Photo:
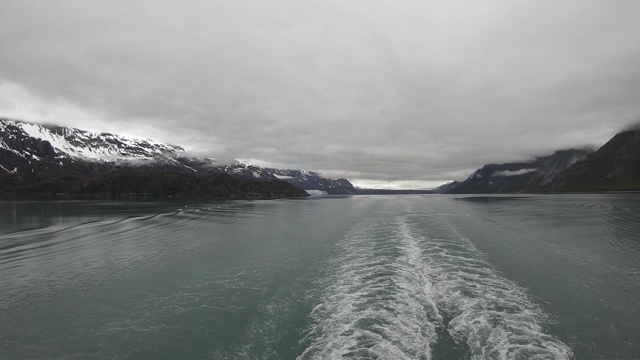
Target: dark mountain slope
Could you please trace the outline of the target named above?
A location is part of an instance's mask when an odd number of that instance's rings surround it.
[[[461,183],[457,181],[451,181],[453,182],[446,183],[437,187],[437,188],[432,191],[435,193],[442,194],[447,193],[453,189],[459,186]]]
[[[527,162],[521,162],[486,165],[472,174],[467,180],[454,187],[449,187],[447,193],[511,193],[534,192],[543,192],[551,190],[551,184],[557,175],[568,168],[573,164],[585,158],[591,152],[587,150],[562,150],[548,156],[540,157]]]
[[[181,147],[135,138],[129,138],[107,133],[94,133],[78,129],[53,125],[45,125],[5,119],[0,119],[0,174],[19,174],[33,186],[40,187],[44,182],[41,178],[48,178],[52,184],[59,182],[62,178],[71,176],[77,179],[85,179],[89,177],[103,177],[114,171],[128,171],[135,174],[147,172],[163,173],[175,173],[200,176],[229,175],[240,182],[277,183],[284,181],[300,189],[306,189],[331,194],[352,194],[357,191],[347,179],[327,179],[314,172],[297,170],[264,168],[239,162],[227,165],[216,163],[214,158],[197,157],[191,156]],[[8,191],[0,187],[0,191]]]
[[[620,133],[615,136],[598,150],[588,156],[582,161],[576,163],[560,173],[552,183],[552,191],[611,191],[640,190],[640,130],[632,130]]]
[[[208,198],[273,198],[309,196],[304,190],[299,189],[284,181],[238,180],[227,174],[203,175],[198,175],[170,172],[150,172],[137,170],[120,170],[93,176],[87,176],[67,174],[15,173],[0,175],[0,194],[13,194],[87,196],[106,198],[118,198],[124,196],[174,196]]]

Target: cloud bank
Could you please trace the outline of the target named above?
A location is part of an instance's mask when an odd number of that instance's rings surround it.
[[[222,158],[251,159],[264,165],[317,170],[367,183],[407,181],[428,183],[465,178],[484,163],[523,160],[562,148],[600,144],[640,116],[640,42],[639,1],[610,2],[585,0],[549,1],[387,1],[369,0],[339,1],[249,0],[227,1],[67,1],[63,2],[6,0],[0,8],[0,115],[157,139]]]

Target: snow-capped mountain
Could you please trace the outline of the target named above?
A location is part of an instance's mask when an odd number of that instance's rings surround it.
[[[347,179],[324,179],[317,172],[297,170],[264,168],[239,162],[229,165],[217,164],[213,158],[191,157],[182,147],[155,142],[151,140],[125,137],[108,133],[95,133],[73,128],[54,125],[44,125],[0,118],[0,173],[67,173],[98,174],[123,168],[207,175],[226,173],[238,179],[257,180],[284,180],[301,189],[330,194],[353,194],[357,191]]]
[[[225,172],[234,176],[249,179],[251,178],[265,180],[283,180],[288,182],[299,188],[318,193],[323,193],[335,195],[347,195],[357,193],[357,191],[347,179],[330,179],[322,177],[319,173],[312,171],[284,169],[264,168],[240,162],[230,165],[225,165],[223,168]]]
[[[33,155],[33,148],[24,146],[24,141],[29,138],[36,139],[49,144],[57,156],[90,161],[107,162],[129,160],[150,160],[158,158],[175,157],[177,153],[185,152],[182,147],[158,143],[148,140],[124,137],[108,133],[95,133],[74,128],[51,125],[44,125],[32,123],[0,119],[0,133],[2,133],[1,148],[12,150],[21,155]]]

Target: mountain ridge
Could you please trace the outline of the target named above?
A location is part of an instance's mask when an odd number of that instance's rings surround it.
[[[617,134],[601,147],[580,162],[574,164],[559,174],[552,184],[552,190],[557,191],[619,191],[640,190],[640,129],[623,131]]]
[[[341,195],[372,194],[410,194],[408,190],[397,191],[385,190],[357,189],[346,179],[330,179],[322,177],[318,172],[303,170],[266,168],[237,161],[231,164],[220,164],[213,158],[191,156],[183,147],[137,138],[126,137],[104,132],[100,133],[56,125],[35,123],[0,118],[0,192],[41,191],[47,193],[58,192],[85,193],[87,188],[98,189],[104,193],[113,194],[108,185],[116,178],[130,178],[132,173],[138,173],[143,183],[155,186],[153,191],[147,191],[140,187],[118,187],[117,194],[179,194],[193,196],[275,196],[272,190],[277,188],[288,196],[305,196],[299,190],[316,194]],[[559,150],[550,155],[537,157],[527,161],[483,165],[464,181],[450,183],[422,193],[529,193],[640,190],[640,129],[631,129],[617,134],[597,150],[581,149]],[[179,178],[190,184],[195,182],[189,176],[201,177],[227,185],[227,190],[213,193],[199,185],[194,188],[177,186],[174,180]],[[142,180],[152,173],[166,175],[172,184],[160,184]],[[262,183],[261,190],[245,190],[239,184]],[[267,184],[285,182],[298,190],[292,191]],[[90,185],[102,182],[103,187]]]
[[[476,171],[464,181],[455,186],[446,188],[445,192],[453,194],[498,193],[526,193],[623,191],[640,190],[640,130],[627,130],[617,134],[595,151],[586,149],[574,149],[557,151],[551,155],[536,158],[529,161],[486,165]]]
[[[71,176],[77,178],[96,178],[114,171],[126,170],[136,172],[172,173],[203,176],[228,175],[240,182],[255,182],[270,183],[285,182],[298,189],[330,194],[353,194],[356,190],[347,179],[327,179],[312,171],[264,168],[237,161],[233,164],[219,164],[212,158],[190,156],[186,150],[179,146],[160,143],[150,140],[126,137],[108,133],[96,133],[74,128],[48,124],[44,125],[21,121],[0,118],[0,174],[33,173],[52,176]]]

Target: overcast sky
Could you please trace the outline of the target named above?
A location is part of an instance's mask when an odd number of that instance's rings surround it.
[[[426,187],[448,180],[462,180],[485,163],[520,160],[570,147],[601,144],[626,125],[640,120],[640,0],[424,1],[329,0],[125,1],[59,1],[1,0],[0,5],[0,116],[138,136],[173,143],[223,159],[246,159],[260,165],[318,170],[331,177],[346,177],[361,186]]]

